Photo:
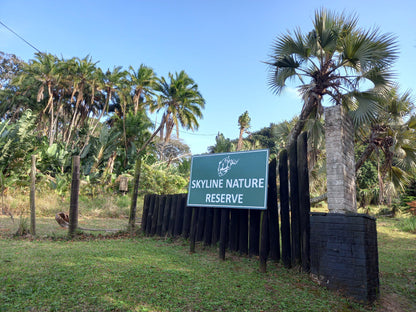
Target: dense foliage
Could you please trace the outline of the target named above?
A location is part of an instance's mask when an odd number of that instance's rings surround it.
[[[204,100],[193,80],[183,71],[174,75],[169,74],[169,79],[158,78],[152,69],[142,64],[136,71],[131,65],[128,71],[118,67],[103,71],[91,57],[63,59],[47,53],[38,53],[27,63],[15,56],[0,52],[0,171],[3,178],[1,183],[12,188],[18,184],[27,185],[31,154],[37,155],[38,179],[60,192],[65,192],[68,188],[72,155],[80,155],[82,179],[96,193],[103,190],[117,191],[118,176],[123,174],[132,175],[135,161],[146,154],[142,190],[164,193],[183,191],[186,184],[186,172],[181,164],[190,157],[189,147],[171,135],[172,129],[181,126],[187,129],[197,129],[204,105]],[[162,111],[163,117],[158,127],[153,124],[148,116],[154,111]]]

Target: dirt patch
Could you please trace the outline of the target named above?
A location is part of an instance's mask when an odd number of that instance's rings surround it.
[[[394,293],[384,293],[379,300],[376,306],[377,307],[376,311],[385,312],[411,312],[416,311],[416,306],[410,302],[405,298]]]

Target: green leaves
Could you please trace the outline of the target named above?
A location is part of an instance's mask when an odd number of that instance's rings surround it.
[[[367,95],[377,92],[390,84],[392,78],[391,67],[397,56],[397,47],[396,38],[389,34],[380,34],[378,29],[365,31],[357,27],[358,20],[355,15],[338,14],[329,10],[321,9],[316,11],[311,30],[304,35],[300,29],[279,36],[274,40],[272,58],[268,61],[270,77],[268,81],[270,89],[276,93],[280,93],[287,84],[293,82],[298,89],[305,97],[305,104],[303,108],[299,126],[295,127],[298,134],[302,129],[306,119],[313,110],[311,106],[316,106],[319,115],[321,109],[321,102],[324,97],[328,97],[336,104],[343,104],[351,107],[355,118],[361,122],[367,122],[373,119],[381,107]]]

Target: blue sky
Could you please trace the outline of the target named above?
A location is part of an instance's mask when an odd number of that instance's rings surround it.
[[[398,38],[400,55],[395,67],[397,78],[402,90],[414,89],[414,71],[416,67],[416,2],[409,0],[388,1],[384,0],[317,1],[313,0],[284,1],[206,0],[99,1],[95,0],[47,1],[0,0],[0,20],[19,34],[40,50],[67,58],[90,55],[103,70],[122,65],[126,70],[130,64],[136,68],[143,63],[153,68],[160,77],[184,70],[195,80],[207,103],[198,131],[192,134],[181,130],[180,137],[189,145],[194,154],[205,153],[209,145],[214,145],[216,133],[221,132],[228,138],[238,137],[238,116],[247,110],[251,118],[251,131],[289,119],[300,113],[302,104],[294,89],[289,88],[280,96],[272,94],[267,85],[267,66],[262,62],[267,61],[275,37],[299,26],[304,32],[310,31],[315,10],[323,7],[341,12],[358,13],[361,28],[379,27],[381,32],[395,34]],[[26,61],[34,57],[33,49],[0,25],[0,51],[15,54]]]

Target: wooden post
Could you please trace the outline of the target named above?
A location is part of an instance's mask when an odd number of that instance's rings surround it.
[[[163,217],[162,234],[164,236],[168,233],[170,218],[171,206],[172,200],[172,196],[174,195],[167,195],[167,197],[165,203],[164,213]]]
[[[249,210],[247,209],[242,209],[240,210],[239,223],[239,241],[238,243],[240,255],[247,255],[248,253],[248,225],[249,227],[248,220],[248,216]]]
[[[205,222],[206,208],[204,207],[200,207],[199,210],[197,226],[196,239],[196,241],[202,241],[203,239],[204,230],[205,226]]]
[[[152,218],[152,220],[150,232],[151,235],[155,235],[156,234],[157,224],[159,212],[160,204],[160,200],[161,196],[160,195],[156,195],[154,208]]]
[[[159,208],[158,217],[156,228],[156,233],[158,236],[162,236],[162,231],[164,215],[164,212],[166,200],[167,195],[161,195],[160,200]]]
[[[205,224],[204,233],[203,237],[204,245],[208,246],[211,245],[212,239],[213,218],[215,208],[206,208],[206,220]]]
[[[146,234],[149,235],[151,231],[153,214],[154,213],[156,196],[155,194],[151,194],[150,197],[150,203],[147,217],[146,224]]]
[[[146,230],[146,226],[149,209],[150,203],[150,194],[146,194],[144,198],[143,208],[141,224],[141,228],[144,233]]]
[[[270,242],[269,237],[269,223],[268,212],[269,211],[265,210],[262,212],[261,229],[261,235],[260,250],[259,254],[260,266],[260,272],[265,273],[266,273],[267,267],[267,258],[268,258]]]
[[[308,169],[307,156],[307,132],[303,132],[299,137],[297,145],[298,159],[298,166],[299,188],[300,226],[301,248],[301,255],[302,271],[306,273],[310,273],[310,206],[309,183]]]
[[[190,233],[191,220],[192,216],[192,207],[188,207],[187,204],[187,195],[186,193],[185,199],[184,217],[183,228],[183,232],[182,234],[184,238],[188,238]]]
[[[80,156],[73,156],[72,161],[72,171],[71,194],[70,198],[69,221],[69,236],[73,237],[74,236],[78,226],[78,199],[79,195],[80,175]]]
[[[298,175],[297,158],[297,140],[295,140],[293,145],[289,146],[289,156],[290,178],[290,196],[291,218],[291,238],[292,250],[291,248],[292,264],[293,266],[297,266],[301,264],[301,253],[300,230],[299,189]]]
[[[190,232],[190,239],[189,237],[190,243],[190,252],[192,253],[196,252],[195,251],[196,231],[197,229],[198,216],[200,208],[198,207],[194,207],[192,210],[192,214]]]
[[[261,211],[255,209],[251,209],[249,213],[250,222],[249,243],[249,256],[255,256],[259,255],[259,250],[260,228],[260,223]]]
[[[171,238],[172,237],[174,236],[174,232],[175,220],[177,211],[177,206],[178,196],[176,195],[172,195],[171,204],[170,214],[169,221],[168,230],[168,234]]]
[[[35,187],[36,181],[36,155],[32,155],[31,158],[32,163],[31,164],[31,172],[30,177],[31,181],[30,194],[30,214],[31,218],[30,227],[30,231],[31,235],[36,235],[36,216],[35,199],[36,185]]]
[[[133,190],[132,194],[130,211],[129,220],[129,229],[133,230],[135,227],[136,220],[137,202],[138,193],[140,177],[141,165],[141,160],[140,158],[136,160],[134,171],[134,175]]]
[[[215,208],[214,211],[213,224],[212,243],[212,244],[216,244],[219,240],[220,236],[220,232],[221,216],[221,209],[217,208]]]
[[[220,239],[219,250],[219,257],[221,260],[225,260],[225,252],[227,244],[228,239],[229,219],[229,209],[225,208],[222,208],[221,211]]]
[[[280,182],[281,214],[281,225],[282,247],[282,259],[283,263],[286,268],[291,268],[291,255],[290,232],[289,205],[289,194],[288,175],[287,154],[287,150],[282,150],[279,157],[279,172]]]
[[[280,246],[279,223],[278,212],[277,191],[276,176],[277,166],[277,162],[274,158],[269,165],[269,176],[268,183],[269,181],[268,190],[268,207],[269,225],[270,247],[270,256],[271,260],[276,261],[280,261]]]
[[[231,209],[230,212],[230,223],[229,244],[229,249],[232,251],[238,251],[239,233],[239,209]]]
[[[184,195],[187,195],[185,194],[177,194],[178,198],[176,208],[176,212],[174,228],[174,237],[179,236],[182,234],[183,227],[184,213]]]

